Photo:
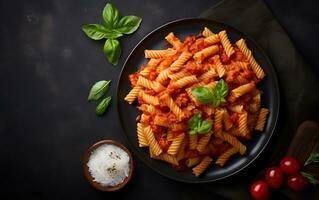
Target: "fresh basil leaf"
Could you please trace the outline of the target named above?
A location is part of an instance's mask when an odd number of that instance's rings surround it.
[[[305,166],[312,163],[319,163],[319,153],[311,153],[311,154],[306,161],[304,165]]]
[[[105,93],[108,90],[110,82],[111,82],[110,80],[106,81],[108,80],[103,80],[96,82],[92,87],[89,93],[88,99],[89,101],[92,100],[97,100],[101,98]]]
[[[227,96],[229,91],[228,92],[228,87],[226,82],[222,79],[220,79],[217,84],[216,87],[216,89],[215,89],[218,95],[218,96],[223,97],[223,98]]]
[[[212,102],[213,95],[213,91],[209,88],[207,87],[200,86],[198,87],[192,88],[192,95],[202,103],[207,104]]]
[[[121,49],[119,41],[115,39],[107,39],[107,41],[105,43],[103,50],[106,57],[111,64],[116,65],[117,65],[119,58],[119,57],[121,53]]]
[[[103,115],[105,112],[105,111],[109,104],[111,100],[111,99],[110,95],[109,97],[104,98],[98,105],[96,108],[96,114],[99,116]]]
[[[130,34],[136,31],[140,25],[140,24],[142,20],[140,17],[134,16],[124,16],[124,17],[120,19],[119,23],[116,24],[116,30],[124,34]]]
[[[89,24],[83,26],[82,29],[86,35],[90,38],[94,40],[100,40],[104,38],[117,38],[123,35],[122,34],[116,30],[112,30],[108,29],[105,27],[99,24]]]
[[[111,3],[107,3],[103,10],[103,11],[102,15],[104,20],[106,24],[106,27],[111,28],[115,27],[118,22],[120,21],[121,16],[117,8],[114,7]]]
[[[302,176],[306,178],[312,185],[316,185],[319,184],[319,180],[316,179],[315,176],[309,173],[307,173],[302,171],[300,172]]]
[[[200,128],[199,126],[197,132],[200,134],[208,133],[211,129],[212,128],[212,124],[208,121],[207,120],[203,120],[200,126]]]
[[[189,129],[193,130],[197,128],[199,123],[200,123],[202,119],[201,117],[201,113],[199,112],[197,113],[188,121],[188,125]]]

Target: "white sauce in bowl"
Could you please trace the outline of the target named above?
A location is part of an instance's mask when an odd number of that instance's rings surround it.
[[[122,149],[115,145],[111,144],[104,144],[93,150],[91,154],[89,160],[87,164],[90,173],[93,178],[93,182],[94,181],[104,186],[115,186],[121,183],[128,177],[130,170],[130,159],[128,154]]]

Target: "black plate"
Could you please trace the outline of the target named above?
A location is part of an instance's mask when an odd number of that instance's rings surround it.
[[[239,172],[253,162],[263,150],[266,146],[274,131],[279,111],[279,90],[275,72],[270,61],[260,47],[249,37],[231,26],[216,21],[205,19],[192,19],[179,20],[168,23],[158,28],[149,34],[137,44],[127,59],[121,72],[118,83],[117,90],[117,105],[120,121],[132,150],[142,161],[154,170],[163,175],[172,179],[185,182],[196,183],[211,182],[225,178]],[[166,48],[167,45],[164,39],[169,32],[174,32],[176,36],[182,40],[189,35],[197,35],[205,26],[216,32],[222,30],[226,30],[229,38],[233,43],[239,39],[244,37],[248,46],[252,51],[257,61],[262,67],[267,75],[262,82],[257,86],[264,91],[262,98],[262,106],[270,109],[270,113],[267,120],[264,133],[259,133],[253,134],[252,140],[243,142],[247,147],[247,152],[245,156],[236,155],[222,168],[215,165],[210,166],[200,177],[195,177],[190,170],[183,172],[176,172],[169,164],[149,158],[148,148],[138,148],[136,129],[136,117],[139,113],[136,107],[137,104],[130,105],[123,99],[131,89],[130,84],[128,79],[128,75],[135,72],[140,66],[148,61],[144,58],[144,49],[159,49]]]

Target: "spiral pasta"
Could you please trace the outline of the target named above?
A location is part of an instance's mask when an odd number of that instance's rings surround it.
[[[269,109],[263,108],[262,107],[259,113],[258,118],[256,125],[255,130],[263,131],[266,121],[266,118],[269,112]]]
[[[176,61],[174,61],[170,67],[170,68],[172,71],[176,71],[180,70],[184,63],[186,63],[187,60],[192,57],[192,54],[187,51],[184,51],[178,58]]]
[[[209,28],[205,27],[204,28],[203,32],[202,30],[202,34],[204,37],[208,37],[214,35],[215,35]]]
[[[220,40],[220,38],[218,34],[213,34],[215,35],[211,35],[205,38],[204,41],[207,43],[213,45],[211,44],[215,44],[219,42]]]
[[[150,151],[156,156],[160,155],[163,151],[155,138],[154,134],[150,126],[148,126],[144,128],[144,132],[147,139],[148,143],[150,147]]]
[[[198,62],[202,62],[203,60],[209,56],[213,55],[217,53],[218,53],[219,49],[217,45],[213,45],[213,46],[208,47],[194,54],[193,58]]]
[[[221,31],[220,33],[219,31],[219,35],[221,42],[221,43],[224,48],[225,52],[228,57],[232,57],[230,56],[235,52],[233,46],[232,48],[232,44],[230,42],[226,33],[226,31]]]
[[[143,91],[140,91],[139,94],[138,94],[141,99],[146,103],[151,104],[155,106],[159,105],[159,99],[157,97],[153,96],[152,96],[148,94]]]
[[[188,167],[192,167],[196,165],[201,161],[201,157],[195,157],[193,158],[188,158],[186,161],[187,168]]]
[[[172,142],[167,151],[168,154],[175,156],[178,152],[183,142],[185,136],[184,132],[183,134],[181,134],[174,138]]]
[[[168,54],[173,53],[175,53],[176,50],[168,49],[164,50],[146,50],[144,51],[145,57],[146,58],[160,58],[164,57]]]
[[[194,84],[194,83],[198,82],[198,78],[197,80],[196,76],[192,75],[191,76],[187,76],[180,79],[176,81],[171,83],[171,87],[174,88],[182,88],[188,85]]]
[[[206,134],[200,138],[197,144],[196,148],[198,152],[202,152],[206,149],[205,148],[209,141],[211,137],[212,133],[207,133],[209,134]]]
[[[220,166],[223,167],[225,164],[230,158],[231,157],[237,153],[238,153],[238,149],[234,147],[229,149],[228,150],[218,157],[218,158],[215,163]]]
[[[192,170],[194,175],[197,176],[198,176],[203,173],[213,160],[213,159],[207,156],[205,156],[201,162],[195,167]]]
[[[143,123],[138,123],[137,126],[137,132],[139,147],[145,147],[149,146],[149,144],[144,132],[145,125],[141,124]]]
[[[198,138],[197,134],[191,134],[193,135],[189,135],[189,149],[193,150],[197,148],[197,144]]]
[[[252,70],[255,72],[256,76],[260,79],[264,78],[265,74],[263,70],[257,62],[253,56],[252,53],[247,46],[244,39],[241,39],[236,42],[236,44],[237,46],[246,57],[251,66]]]
[[[124,99],[126,101],[130,104],[132,104],[134,101],[138,96],[140,91],[141,91],[142,87],[140,86],[135,86],[126,96]]]
[[[200,176],[216,157],[215,165],[224,166],[231,157],[238,153],[238,156],[245,156],[247,149],[246,142],[254,137],[255,132],[264,130],[269,112],[268,108],[261,108],[261,103],[263,91],[256,87],[264,76],[262,70],[253,57],[251,52],[247,47],[244,40],[239,40],[234,47],[228,38],[226,32],[221,30],[217,35],[206,27],[199,35],[189,36],[183,41],[179,40],[173,33],[167,34],[166,39],[173,47],[156,50],[145,50],[145,57],[151,59],[141,66],[140,69],[128,76],[132,89],[123,99],[131,105],[137,98],[138,110],[143,113],[137,116],[137,141],[139,147],[148,147],[150,157],[171,164],[176,170],[183,170],[187,167],[192,168],[194,176]]]
[[[222,135],[222,139],[233,146],[233,147],[237,148],[241,155],[243,155],[246,151],[246,146],[244,145],[235,137],[227,133],[223,133]]]

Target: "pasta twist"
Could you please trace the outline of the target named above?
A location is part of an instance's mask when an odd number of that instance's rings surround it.
[[[204,41],[207,43],[213,45],[211,44],[215,44],[219,42],[220,40],[220,38],[218,34],[213,34],[215,35],[211,35],[205,38]]]
[[[213,160],[213,159],[207,156],[205,156],[201,162],[195,167],[192,170],[194,175],[198,177],[199,175],[203,173]]]
[[[255,88],[255,84],[252,82],[250,83],[248,83],[244,85],[242,85],[232,90],[232,92],[234,96],[235,97],[237,98],[251,91]]]
[[[269,112],[269,109],[263,108],[261,108],[259,113],[258,118],[256,125],[255,130],[262,131],[263,131],[266,121],[266,118]]]
[[[146,136],[145,135],[144,131],[145,125],[141,124],[143,123],[138,123],[137,126],[137,132],[139,147],[144,147],[149,146],[149,144]]]
[[[199,151],[197,152],[202,152],[206,149],[205,148],[210,140],[212,133],[207,133],[202,137],[200,138],[197,144],[196,149]]]
[[[208,37],[214,35],[215,35],[211,30],[206,27],[204,27],[204,29],[202,33],[202,34],[204,37]]]
[[[157,97],[153,96],[150,95],[145,93],[144,91],[140,91],[139,93],[139,97],[146,103],[151,104],[155,106],[159,105],[159,99]]]
[[[187,76],[191,76],[192,75],[189,71],[185,70],[182,70],[176,73],[170,74],[167,76],[172,80],[170,81],[175,81],[182,78]]]
[[[174,138],[172,142],[167,151],[167,153],[171,155],[176,156],[176,155],[178,152],[183,142],[185,135],[183,132],[182,134],[181,134]]]
[[[150,126],[148,126],[144,128],[145,133],[144,131],[146,137],[148,141],[148,143],[150,147],[150,151],[156,156],[160,155],[163,152],[155,137],[153,132]]]
[[[225,52],[228,57],[232,57],[230,56],[235,52],[233,46],[232,48],[232,44],[230,42],[226,33],[226,31],[221,31],[220,33],[219,31],[219,35],[221,42],[221,43],[224,48]]]
[[[234,147],[229,149],[228,150],[221,155],[220,155],[215,163],[220,166],[223,167],[225,164],[230,158],[231,157],[234,155],[238,152],[238,149]]]
[[[213,55],[219,52],[219,49],[217,45],[213,45],[211,46],[206,48],[194,54],[193,58],[198,62],[202,62],[203,60],[209,56]]]
[[[204,73],[200,76],[198,78],[199,81],[202,81],[206,79],[212,78],[218,76],[218,75],[215,70],[216,69],[212,68],[210,70]]]
[[[142,87],[140,86],[135,86],[126,96],[124,99],[126,101],[130,104],[132,104],[134,101],[138,96],[140,91],[141,91]]]
[[[176,49],[179,50],[183,47],[183,45],[179,39],[175,36],[173,32],[169,33],[165,38],[167,41],[169,43]]]
[[[169,68],[166,69],[160,72],[156,79],[156,81],[162,84],[164,84],[167,79],[168,81],[169,76],[171,72]]]
[[[175,71],[179,71],[184,64],[184,62],[185,64],[187,60],[192,57],[192,54],[187,51],[184,51],[178,58],[178,59],[171,64],[170,68],[171,70],[177,72]]]
[[[189,149],[193,149],[192,150],[196,149],[197,145],[198,135],[196,134],[189,134]]]
[[[223,115],[223,119],[225,130],[227,131],[232,128],[233,124],[230,122],[229,117],[228,111],[225,109]]]
[[[165,94],[161,97],[164,99],[165,103],[170,109],[174,114],[174,115],[178,117],[179,121],[180,120],[182,119],[184,115],[182,111],[176,104],[173,100],[168,94]]]
[[[241,155],[245,154],[246,150],[246,146],[242,144],[238,139],[237,141],[237,138],[227,133],[223,133],[222,135],[222,139],[233,146],[233,147],[237,148],[239,152]]]
[[[154,118],[154,124],[157,125],[165,127],[170,127],[170,125],[167,118],[165,117],[160,116],[156,115]]]
[[[176,157],[173,156],[168,154],[169,153],[163,153],[157,156],[153,155],[151,155],[152,158],[167,162],[168,163],[175,165],[178,165],[178,161]]]
[[[258,78],[260,79],[264,78],[265,74],[263,70],[260,66],[256,61],[252,54],[252,53],[247,46],[244,39],[241,39],[236,42],[237,47],[240,49],[240,50],[246,57],[251,66],[252,69]]]
[[[186,160],[186,164],[188,167],[192,167],[196,165],[201,161],[201,157],[195,157],[193,158],[189,158]]]
[[[195,75],[190,75],[192,76],[187,76],[180,79],[172,83],[171,82],[171,87],[174,88],[182,88],[188,85],[194,84],[194,83],[198,82],[198,80]]]
[[[247,120],[248,116],[247,112],[242,112],[244,113],[239,114],[239,131],[242,137],[243,136],[245,137],[249,132],[247,125]]]
[[[214,125],[213,123],[214,130],[214,134],[215,132],[216,136],[220,136],[222,132],[222,129],[223,125],[222,127],[223,120],[223,116],[225,111],[220,109],[216,109],[214,119]]]
[[[162,58],[166,56],[167,54],[171,54],[176,52],[176,50],[168,49],[164,50],[145,50],[145,52],[144,50],[145,58]]]

